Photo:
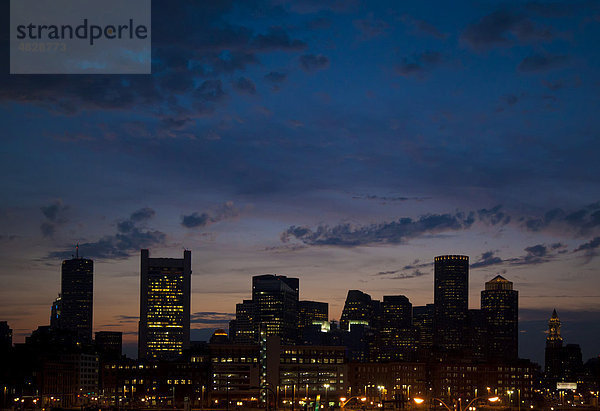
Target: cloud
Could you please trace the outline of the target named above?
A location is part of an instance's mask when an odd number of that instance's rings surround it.
[[[118,315],[114,316],[114,317],[117,321],[119,324],[128,323],[136,323],[139,321],[139,317],[138,316]]]
[[[517,69],[522,72],[536,72],[545,71],[563,66],[568,60],[568,57],[564,55],[560,55],[544,54],[533,53],[522,60]]]
[[[427,71],[428,71],[441,64],[443,60],[442,54],[436,51],[424,51],[426,52],[414,54],[409,57],[403,57],[401,63],[396,66],[395,70],[398,75],[407,76],[422,74]]]
[[[297,51],[305,49],[307,45],[305,42],[295,39],[290,38],[289,34],[281,27],[270,27],[266,35],[260,34],[253,38],[251,42],[252,46],[259,49],[262,52],[269,51],[282,50]]]
[[[494,265],[502,264],[503,260],[499,257],[495,256],[495,251],[487,251],[482,254],[476,262],[471,264],[469,268],[479,268]]]
[[[134,222],[139,222],[146,221],[150,219],[155,216],[155,211],[152,209],[147,207],[136,211],[130,215],[130,220]]]
[[[58,199],[51,204],[46,206],[42,206],[41,209],[42,212],[47,219],[54,222],[57,221],[59,214],[67,210],[69,207],[62,204],[62,200]]]
[[[304,71],[308,72],[312,72],[328,68],[330,63],[329,58],[321,54],[316,55],[312,54],[308,54],[300,56],[300,66]]]
[[[193,324],[214,325],[222,325],[227,329],[229,321],[235,318],[235,314],[233,313],[212,312],[198,312],[191,314],[190,322]]]
[[[217,207],[212,212],[194,212],[191,214],[182,216],[181,225],[187,228],[205,227],[220,221],[237,217],[241,213],[235,206],[233,202],[229,201]]]
[[[308,245],[328,245],[344,247],[351,247],[364,245],[387,244],[397,244],[404,243],[408,240],[426,234],[435,234],[443,232],[463,230],[470,227],[474,221],[473,213],[465,214],[461,212],[453,214],[427,214],[416,220],[406,217],[395,221],[376,224],[354,226],[350,224],[342,224],[331,227],[324,225],[318,226],[314,231],[307,227],[292,226],[282,233],[281,240],[287,242],[293,237]]]
[[[379,272],[374,276],[382,276],[388,279],[408,279],[415,278],[427,275],[429,273],[416,269],[411,272],[407,273],[408,272],[402,272],[402,270],[398,270],[386,271]]]
[[[496,255],[496,251],[488,251],[483,253],[476,262],[470,265],[471,268],[478,268],[506,264],[515,266],[530,265],[537,265],[551,261],[558,255],[566,252],[564,243],[555,243],[550,245],[542,244],[538,244],[527,247],[523,250],[527,253],[518,257],[504,259]]]
[[[385,34],[389,28],[389,24],[383,20],[377,19],[373,16],[373,13],[369,13],[366,18],[362,19],[356,20],[354,22],[355,27],[360,30],[362,37],[366,39],[376,37]]]
[[[239,8],[244,12],[255,12],[252,8],[258,7],[255,3],[233,2],[226,1],[209,5],[196,2],[157,2],[152,12],[162,17],[153,21],[152,63],[153,76],[122,75],[118,76],[106,75],[70,77],[58,75],[13,77],[6,74],[0,76],[0,101],[9,101],[39,105],[55,113],[71,115],[83,110],[122,110],[137,109],[153,115],[158,110],[169,110],[169,106],[183,107],[175,96],[209,98],[215,105],[222,101],[223,92],[213,83],[206,83],[204,87],[213,86],[212,92],[206,93],[202,90],[195,90],[194,85],[203,80],[217,82],[218,78],[260,63],[260,55],[280,51],[297,52],[307,47],[303,41],[292,37],[281,27],[272,27],[264,31],[257,31],[252,28],[232,23],[227,15],[235,8]],[[278,7],[261,4],[261,12],[268,12]]]
[[[356,195],[351,198],[356,199],[375,200],[385,202],[394,202],[401,201],[399,202],[408,201],[422,201],[427,200],[432,198],[430,197],[409,197],[397,196],[391,197],[393,196],[386,196],[370,195]]]
[[[58,226],[63,225],[67,222],[66,218],[64,217],[64,213],[70,208],[63,204],[61,199],[57,199],[50,204],[45,206],[40,207],[42,213],[47,220],[41,223],[40,227],[43,237],[52,237],[55,233]]]
[[[600,237],[596,237],[594,238],[588,242],[582,244],[574,250],[574,252],[585,251],[594,250],[599,247],[600,247]]]
[[[546,229],[555,229],[563,231],[566,229],[573,231],[579,235],[584,235],[589,233],[596,229],[600,224],[600,202],[596,202],[583,207],[581,209],[573,211],[566,211],[560,208],[555,208],[548,211],[541,217],[532,217],[524,219],[523,224],[527,230],[536,232]]]
[[[283,83],[286,79],[288,74],[281,72],[272,71],[267,74],[263,77],[269,82],[278,84]]]
[[[155,215],[154,209],[144,208],[134,212],[126,219],[118,221],[116,225],[118,231],[114,234],[105,236],[96,241],[83,243],[79,244],[79,251],[81,255],[87,258],[98,259],[121,259],[129,257],[137,253],[143,248],[150,248],[156,245],[164,244],[167,235],[161,231],[145,229],[139,226]],[[58,259],[71,258],[72,252],[69,247],[62,250],[50,252],[46,258]]]
[[[234,81],[233,84],[233,88],[241,94],[256,94],[256,85],[249,79],[245,77],[241,77]]]
[[[511,45],[517,42],[526,43],[551,40],[554,36],[551,28],[539,26],[525,15],[514,13],[507,10],[498,10],[467,26],[461,35],[462,39],[474,49],[484,49],[496,46],[506,46]]]
[[[500,225],[504,225],[508,224],[511,220],[511,216],[501,211],[502,205],[498,205],[490,209],[481,209],[477,211],[477,213],[479,220],[485,223],[493,226]]]
[[[402,21],[411,26],[416,30],[421,33],[429,35],[439,39],[443,39],[447,37],[447,34],[442,33],[433,25],[423,20],[416,19],[408,15],[402,16]]]

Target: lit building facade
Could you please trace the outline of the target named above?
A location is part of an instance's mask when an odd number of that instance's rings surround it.
[[[376,303],[372,300],[370,295],[358,290],[349,290],[347,296],[340,320],[340,328],[349,332],[351,325],[358,325],[373,326],[376,313]]]
[[[321,325],[322,329],[328,322],[328,303],[312,301],[299,301],[299,310],[298,308],[299,321],[298,325],[300,336],[305,328],[314,325]]]
[[[252,304],[254,309],[253,322],[256,335],[259,336],[261,329],[267,337],[274,335],[279,336],[284,344],[292,344],[296,342],[298,338],[298,312],[299,290],[299,279],[278,275],[266,274],[252,277]]]
[[[378,342],[376,349],[377,353],[377,359],[384,362],[389,361],[405,361],[411,359],[416,350],[416,344],[415,339],[416,333],[412,323],[412,305],[407,297],[402,295],[395,296],[384,296],[381,305],[381,318],[379,323]]]
[[[190,346],[190,316],[191,304],[190,300],[191,280],[191,251],[185,250],[183,259],[171,258],[149,258],[149,250],[141,250],[141,279],[140,312],[138,347],[138,354],[140,359],[167,359],[179,356]]]
[[[241,303],[236,304],[236,318],[229,323],[229,334],[231,341],[237,344],[250,344],[255,343],[257,339],[254,324],[254,305],[252,300],[245,300]]]
[[[61,329],[67,330],[75,335],[78,341],[91,343],[92,339],[93,305],[93,260],[77,257],[69,260],[63,260],[61,268],[61,297],[59,303],[59,307],[60,317],[58,323]]]
[[[513,283],[498,275],[493,279],[485,283],[485,289],[481,293],[481,310],[485,318],[487,339],[486,344],[486,356],[490,359],[495,359],[507,361],[518,359],[518,291],[513,290]]]
[[[469,257],[462,255],[443,255],[434,258],[434,307],[435,311],[434,324],[434,345],[446,351],[458,351],[465,348],[465,341],[464,334],[467,326],[468,308],[468,293]]]

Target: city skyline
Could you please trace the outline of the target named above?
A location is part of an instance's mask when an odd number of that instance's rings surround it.
[[[180,256],[184,249],[192,250],[191,339],[205,338],[213,328],[226,328],[239,301],[250,298],[251,276],[269,273],[301,278],[300,300],[328,301],[330,318],[339,319],[348,290],[360,290],[379,300],[385,295],[406,295],[414,307],[434,303],[434,255],[457,254],[470,256],[469,308],[478,308],[484,284],[500,274],[519,291],[519,340],[526,357],[542,363],[548,317],[557,308],[565,342],[580,344],[585,358],[599,355],[600,313],[599,275],[600,215],[598,91],[600,4],[592,2],[457,2],[450,10],[440,4],[347,1],[324,4],[313,1],[261,0],[253,2],[176,2],[168,7],[155,1],[152,12],[152,75],[8,75],[8,56],[0,58],[0,120],[2,128],[0,224],[0,320],[9,322],[16,342],[21,342],[39,325],[49,323],[49,309],[60,289],[60,261],[70,258],[78,241],[82,257],[94,260],[94,330],[122,331],[127,353],[135,346],[139,308],[139,249],[146,248],[161,256]],[[8,2],[0,14],[8,26]]]
[[[179,290],[183,293],[178,297],[176,297],[177,301],[169,302],[165,300],[166,306],[161,303],[155,303],[154,308],[148,311],[149,314],[154,311],[157,313],[151,315],[158,315],[162,316],[167,314],[162,313],[166,309],[170,312],[178,304],[188,304],[187,307],[183,307],[182,315],[185,317],[190,314],[190,303],[183,303],[185,300],[185,295],[189,294],[190,287],[189,284],[192,278],[191,274],[192,270],[191,259],[191,250],[185,250],[183,259],[167,257],[153,258],[148,258],[150,250],[140,250],[142,266],[139,272],[140,282],[144,283],[143,278],[149,275],[146,273],[151,273],[151,277],[147,278],[153,278],[158,275],[156,279],[164,282],[167,280],[159,280],[165,275],[174,277],[166,283],[161,283],[160,287],[161,289],[167,286],[168,290],[157,290],[160,291],[168,291],[167,295],[171,295],[173,292],[174,297],[178,295],[176,290]],[[325,299],[321,302],[311,301],[303,299],[299,301],[299,296],[303,295],[298,292],[302,290],[302,288],[297,281],[301,278],[289,278],[283,275],[265,274],[261,274],[257,275],[253,275],[251,279],[251,286],[248,292],[252,298],[251,300],[244,300],[243,303],[234,304],[237,308],[230,313],[219,313],[213,312],[209,314],[217,316],[229,315],[230,316],[211,322],[212,326],[207,328],[202,329],[196,328],[197,329],[191,328],[190,336],[186,337],[189,345],[189,340],[198,341],[202,340],[207,341],[215,330],[224,329],[228,329],[229,337],[235,339],[234,334],[231,334],[232,330],[231,331],[232,320],[239,319],[240,307],[249,303],[252,305],[243,310],[250,310],[250,314],[252,317],[253,304],[255,304],[254,300],[266,290],[274,290],[281,286],[274,284],[282,281],[282,287],[285,282],[284,287],[288,287],[287,282],[291,280],[295,290],[295,296],[298,306],[294,311],[300,309],[300,303],[309,304],[318,304],[325,305],[325,310],[328,312],[329,300]],[[133,332],[121,329],[122,325],[116,325],[101,327],[94,327],[94,332],[114,332],[116,331],[122,335],[136,336],[134,338],[124,338],[125,343],[123,345],[125,354],[132,357],[139,357],[139,352],[146,352],[147,348],[141,348],[146,345],[141,341],[146,341],[147,338],[140,338],[140,334],[144,328],[140,322],[140,325],[136,332]],[[440,265],[440,275],[448,269],[448,265],[450,265],[450,274],[454,270],[458,269],[457,273],[459,273],[466,268],[465,267],[469,267],[468,262],[468,256],[460,255],[443,255],[434,257],[434,262],[445,265]],[[519,358],[526,358],[537,362],[540,364],[544,364],[543,356],[544,352],[542,347],[539,343],[539,341],[533,341],[534,347],[530,347],[524,348],[518,344]],[[482,297],[485,293],[497,287],[501,290],[505,289],[512,293],[514,293],[512,283],[501,276],[498,275],[485,283],[483,288],[479,289]],[[385,305],[389,298],[394,299],[389,301],[395,301],[396,298],[401,298],[411,307],[419,309],[426,309],[425,305],[417,305],[412,302],[410,295],[399,295],[388,292],[383,294],[381,299],[384,305],[376,309],[378,311],[382,310],[386,313]],[[267,310],[264,315],[268,316],[261,320],[257,318],[256,321],[267,324],[272,324],[268,327],[274,326],[273,330],[279,330],[284,322],[280,324],[279,321],[283,321],[282,319],[278,319],[276,323],[272,321],[278,317],[272,317],[273,313],[281,311],[282,309],[273,307],[269,309],[269,299],[263,301],[266,305]],[[449,288],[446,292],[451,294],[464,286],[461,283],[465,280],[458,277],[453,277],[457,274],[451,274],[450,281],[447,285],[440,286]],[[350,300],[350,294],[354,295],[357,293],[367,298],[369,307],[371,304],[371,295],[358,290],[349,290],[343,306],[345,311],[348,306],[348,302],[360,297],[353,296]],[[86,262],[87,264],[92,265],[93,261],[79,256],[79,244],[76,247],[76,254],[72,260],[64,260],[62,266],[66,263],[74,264],[80,261]],[[344,322],[342,313],[337,317],[329,315],[329,321],[335,321],[341,329],[349,331],[349,327],[344,328]],[[484,307],[484,301],[481,300],[480,305],[476,306],[471,302],[469,305],[469,312],[476,311],[481,311],[481,314],[485,316],[484,308],[490,309],[489,307]],[[448,323],[446,323],[445,327],[452,326],[467,327],[467,323],[472,320],[469,320],[465,317],[459,322],[455,324],[456,320],[452,320]],[[64,320],[59,317],[59,321],[54,325],[50,321],[50,325],[59,329],[69,330],[69,328],[64,325]],[[492,308],[488,315],[492,315],[495,316],[494,312],[502,313],[505,307],[502,303],[495,308]],[[176,355],[181,355],[181,348],[171,348],[170,342],[169,344],[165,345],[167,351],[172,351]],[[136,325],[140,316],[132,316],[124,314],[120,314],[123,318],[127,318],[130,323],[135,319]],[[583,345],[584,349],[583,348],[584,357],[590,349],[590,346],[586,346],[587,341],[583,340],[579,345]],[[373,326],[368,319],[368,317],[364,317],[365,321],[354,321],[354,325],[360,323]],[[160,293],[155,295],[149,294],[146,298],[153,298],[154,301],[157,301],[164,297],[159,296]],[[300,323],[298,322],[299,318],[295,318],[297,319],[287,326],[295,328],[300,327]],[[144,290],[149,289],[148,286],[138,285],[139,289],[140,295],[145,295]],[[55,300],[50,309],[52,319],[56,310],[55,306],[56,302]],[[175,320],[174,318],[168,321],[181,327],[180,320]],[[518,307],[518,289],[514,295],[515,301],[515,307]],[[144,304],[140,304],[138,312],[140,314],[145,311],[144,308]],[[495,328],[499,326],[500,322],[492,327],[494,333],[497,333],[500,329]],[[431,330],[432,334],[432,342],[436,340],[434,338],[436,332],[432,326]],[[576,339],[572,339],[565,342],[575,344],[580,343]],[[466,273],[467,278],[465,283],[469,283],[469,269],[467,268]],[[437,322],[433,319],[434,313],[432,310],[430,314],[431,316],[430,321],[433,320],[433,325]],[[369,313],[363,313],[367,315],[374,315],[375,313],[371,307]],[[459,291],[458,301],[463,299],[462,295],[463,291]],[[446,303],[443,303],[440,299],[440,309],[443,310]],[[481,340],[479,344],[491,344],[491,341],[485,341]],[[427,304],[428,307],[435,307],[435,303],[433,301]],[[506,320],[501,316],[505,314],[499,314],[501,315],[497,320],[503,322]],[[373,302],[377,304],[377,308],[381,303],[381,301],[374,299]],[[461,263],[457,266],[453,266],[452,260]],[[186,329],[190,330],[189,325],[183,325],[184,333]],[[556,308],[553,308],[552,317],[556,316]],[[463,348],[467,348],[467,342],[463,340]],[[521,330],[519,334],[523,333],[523,328],[519,325],[518,330]],[[276,333],[282,332],[282,336],[288,335],[282,331],[276,331]],[[282,312],[289,312],[289,306],[288,309],[283,309]],[[544,326],[547,327],[547,319],[542,322],[544,322]],[[419,335],[422,329],[418,328],[417,336]],[[468,338],[475,338],[476,341],[479,337],[472,336]],[[500,285],[502,284],[509,284],[509,288],[506,288],[506,285]],[[417,314],[413,314],[411,309],[411,318]],[[260,303],[255,309],[265,310],[259,308]],[[165,353],[167,358],[172,354]],[[198,312],[194,312],[192,317],[198,314]],[[453,280],[458,280],[458,284],[454,283]],[[591,358],[594,358],[596,355],[592,353]],[[43,326],[47,324],[39,324],[36,326]],[[544,338],[544,342],[548,333],[546,332]],[[185,339],[182,346],[186,346]],[[518,321],[520,321],[521,315],[518,316]],[[252,337],[248,342],[252,340],[257,337]],[[254,329],[255,334],[259,329]],[[188,285],[184,286],[182,285],[186,282]],[[359,317],[363,320],[363,314]],[[254,328],[254,326],[250,326],[250,330]],[[448,346],[453,347],[451,350],[459,347]],[[466,329],[461,328],[464,333]],[[459,274],[459,276],[463,276],[465,274]],[[491,286],[491,284],[499,284],[497,285]],[[284,301],[289,297],[285,297],[283,301]],[[158,322],[160,318],[156,316]],[[246,313],[241,315],[245,317]],[[18,339],[14,342],[20,342]],[[241,341],[236,341],[236,343],[240,343]],[[439,319],[438,322],[443,323]],[[469,327],[473,327],[472,323]],[[259,284],[263,284],[264,281],[264,285],[257,285]],[[589,332],[594,332],[594,329]],[[257,291],[262,290],[261,293]],[[261,289],[265,286],[264,290]],[[177,304],[174,306],[171,304]],[[163,348],[159,348],[160,351]],[[348,322],[347,318],[345,321]],[[514,313],[510,315],[515,315]],[[301,331],[300,328],[297,329]]]

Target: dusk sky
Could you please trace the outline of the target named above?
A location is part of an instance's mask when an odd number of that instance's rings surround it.
[[[348,289],[359,289],[378,299],[385,295],[405,294],[414,306],[433,302],[433,257],[442,254],[470,255],[470,308],[478,308],[484,283],[500,273],[519,290],[521,356],[542,362],[547,320],[555,307],[562,321],[565,343],[580,343],[585,360],[600,353],[600,115],[600,3],[595,1],[533,2],[424,2],[247,0],[241,1],[152,2],[152,75],[8,75],[7,53],[3,53],[0,81],[1,169],[0,232],[0,320],[8,320],[19,343],[39,325],[49,324],[50,306],[60,290],[60,264],[80,243],[80,255],[95,260],[94,329],[123,331],[130,354],[138,336],[140,248],[148,248],[152,257],[182,257],[184,248],[192,250],[192,338],[204,339],[213,328],[226,328],[237,303],[250,297],[252,275],[269,273],[300,277],[300,298],[329,302],[331,319],[339,319]],[[2,10],[2,27],[8,27],[8,13]]]

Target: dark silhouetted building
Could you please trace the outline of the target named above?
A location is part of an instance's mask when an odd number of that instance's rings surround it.
[[[516,360],[518,357],[518,291],[513,290],[513,283],[498,275],[493,279],[485,283],[485,290],[481,292],[481,310],[483,313],[487,330],[486,335],[487,339],[486,344],[486,355],[488,359],[496,359],[506,361]]]
[[[407,297],[402,295],[395,296],[384,296],[381,305],[381,315],[379,323],[378,337],[378,345],[376,349],[378,361],[386,362],[393,361],[399,361],[411,359],[416,350],[415,333],[412,322],[412,305]]]
[[[572,383],[577,382],[583,377],[583,365],[581,349],[578,344],[571,344],[563,345],[563,340],[560,334],[561,321],[559,319],[556,310],[554,310],[548,324],[549,328],[548,335],[546,340],[545,359],[545,380],[547,388],[555,390],[558,382],[567,382]]]
[[[484,312],[480,309],[469,309],[468,311],[467,328],[464,337],[467,343],[465,355],[469,356],[474,359],[481,361],[486,359],[488,329]]]
[[[138,344],[139,358],[144,359],[167,359],[179,356],[190,346],[190,314],[191,304],[190,300],[191,286],[191,251],[185,250],[183,259],[171,258],[149,258],[149,250],[143,249],[141,253],[141,274],[140,315]]]
[[[241,303],[236,304],[236,318],[229,323],[229,334],[231,341],[237,344],[250,344],[255,343],[257,339],[254,324],[254,305],[252,300],[245,300]]]
[[[424,306],[417,306],[413,307],[413,324],[417,331],[417,345],[420,350],[430,350],[433,345],[433,326],[435,309],[434,311],[434,304],[428,304]]]
[[[434,258],[434,306],[435,311],[434,324],[434,345],[446,351],[458,351],[464,349],[466,344],[465,334],[468,312],[468,291],[469,257],[462,255],[443,255]]]
[[[372,300],[370,295],[358,290],[349,290],[347,296],[340,320],[340,328],[349,332],[351,325],[358,325],[373,326],[377,310],[376,303]]]
[[[68,331],[74,334],[79,341],[88,343],[92,343],[93,301],[93,261],[89,259],[79,258],[77,248],[77,254],[75,258],[62,261],[61,291],[60,308],[60,318],[59,322],[60,328]]]
[[[324,326],[328,321],[328,303],[311,301],[299,301],[299,310],[298,308],[299,321],[298,325],[300,334],[303,332],[304,328],[314,325],[319,325]]]
[[[563,340],[560,334],[561,323],[556,311],[554,309],[552,315],[548,323],[548,334],[546,339],[545,358],[545,378],[549,386],[555,386],[556,382],[560,380],[562,369],[562,356]]]
[[[299,290],[299,279],[278,275],[267,274],[252,277],[252,301],[254,309],[254,313],[253,320],[255,332],[255,336],[259,335],[259,330],[264,330],[266,336],[276,335],[280,337],[283,344],[294,344],[297,340],[299,336],[298,331],[298,312]]]
[[[108,331],[95,332],[95,345],[101,361],[114,361],[120,359],[122,354],[122,332]]]
[[[12,330],[8,325],[7,321],[0,321],[0,351],[9,351],[12,346]]]
[[[50,327],[53,329],[60,329],[60,321],[62,301],[60,294],[53,302],[51,308],[50,323]]]
[[[218,329],[213,332],[213,333],[210,339],[210,344],[227,344],[229,343],[229,339],[228,335],[226,331],[222,329]]]

